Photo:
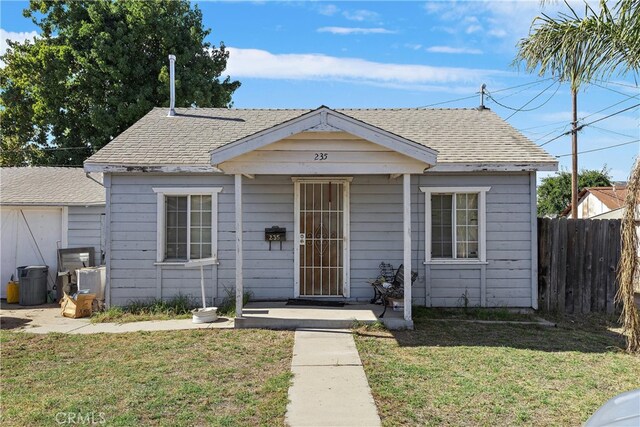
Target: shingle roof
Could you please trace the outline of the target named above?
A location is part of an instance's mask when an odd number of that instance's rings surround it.
[[[87,177],[82,168],[46,167],[12,167],[10,168],[0,168],[0,205],[71,206],[105,205],[105,188]]]
[[[275,110],[207,108],[195,109],[176,109],[176,117],[167,117],[167,108],[155,108],[86,161],[87,164],[132,165],[148,166],[155,165],[180,165],[201,166],[210,165],[209,151],[312,111],[307,109]],[[338,109],[337,111],[438,151],[438,164],[465,163],[541,163],[556,164],[556,159],[521,134],[490,110],[462,109]]]

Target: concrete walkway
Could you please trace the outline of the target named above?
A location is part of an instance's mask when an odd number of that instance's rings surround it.
[[[92,324],[88,318],[73,319],[64,317],[60,314],[60,307],[56,304],[32,307],[24,307],[13,304],[1,303],[0,308],[0,329],[7,330],[43,334],[54,332],[58,333],[79,334],[110,333],[120,333],[140,331],[159,331],[216,328],[234,328],[234,323],[233,319],[220,318],[217,322],[206,324],[194,324],[191,319],[187,319],[131,322],[127,323],[98,323]]]
[[[286,423],[292,427],[305,426],[367,426],[380,426],[381,423],[353,337],[349,330],[297,329],[295,335],[292,364],[293,382],[289,390],[289,402],[286,415]]]

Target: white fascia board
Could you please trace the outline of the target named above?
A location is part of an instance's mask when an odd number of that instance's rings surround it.
[[[222,171],[210,165],[137,165],[93,163],[84,163],[84,171],[88,173],[98,172],[107,173],[222,173]]]
[[[302,132],[313,127],[321,125],[321,110],[316,110],[310,113],[307,113],[301,116],[233,142],[213,150],[210,153],[210,160],[213,165],[217,165],[241,155],[285,138]]]
[[[423,146],[377,127],[355,119],[326,107],[322,107],[306,114],[244,138],[211,151],[211,161],[213,165],[218,165],[241,155],[260,148],[290,136],[303,132],[320,128],[325,131],[332,129],[336,131],[343,131],[355,135],[371,142],[431,165],[436,165],[438,151]]]
[[[533,163],[519,162],[517,163],[457,163],[437,164],[426,171],[426,173],[453,172],[520,172],[543,171],[558,171],[558,163]]]
[[[394,134],[385,130],[334,111],[330,111],[327,116],[327,123],[331,126],[352,134],[379,145],[407,156],[424,162],[430,165],[436,165],[438,152],[435,150]]]

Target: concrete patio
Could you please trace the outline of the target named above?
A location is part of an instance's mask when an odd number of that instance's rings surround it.
[[[380,305],[361,303],[349,303],[341,307],[289,305],[284,301],[276,301],[272,302],[249,302],[243,309],[242,318],[235,318],[235,328],[252,328],[285,329],[291,330],[301,328],[348,329],[356,323],[367,324],[372,324],[379,321],[384,323],[388,329],[409,329],[413,327],[403,319],[403,312],[397,312],[388,307],[383,320],[378,317],[382,312],[384,308]]]

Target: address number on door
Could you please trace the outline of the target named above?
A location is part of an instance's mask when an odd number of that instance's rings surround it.
[[[314,161],[323,161],[327,160],[328,156],[328,153],[324,153],[320,152],[319,153],[315,153]]]

